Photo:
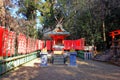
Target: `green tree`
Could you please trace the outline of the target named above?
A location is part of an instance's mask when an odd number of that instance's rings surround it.
[[[37,2],[37,3],[26,5],[26,6],[34,6],[33,8],[29,7],[31,15],[29,14],[30,17],[28,18],[31,18],[33,14],[32,14],[35,10],[39,10],[40,11],[42,16],[39,17],[41,22],[44,26],[44,28],[49,28],[53,29],[57,23],[56,24],[55,16],[57,16],[59,20],[62,16],[64,18],[63,21],[63,25],[65,29],[71,33],[71,36],[67,38],[70,39],[74,39],[85,38],[86,42],[86,44],[93,45],[97,43],[100,43],[105,41],[104,37],[108,38],[108,36],[105,36],[111,31],[117,29],[119,29],[120,15],[120,9],[119,11],[120,1],[118,0],[57,0],[57,4],[56,5],[55,0],[47,0],[44,2],[43,2],[40,0],[36,0]],[[60,10],[56,11],[55,6],[58,6]],[[25,0],[25,1],[29,1],[29,3],[33,2],[29,0]],[[105,27],[103,29],[103,22]],[[26,9],[27,7],[25,8],[25,11],[27,11]],[[39,32],[41,32],[40,30]]]
[[[18,13],[22,13],[26,15],[27,19],[28,20],[24,21],[25,22],[21,24],[24,24],[22,26],[26,27],[24,28],[26,32],[24,32],[27,36],[35,38],[39,37],[38,36],[37,30],[35,28],[36,21],[35,23],[36,15],[36,10],[40,9],[39,8],[38,5],[39,7],[39,1],[42,1],[40,0],[33,0],[35,1],[29,0],[20,0],[19,3],[20,3],[20,7],[21,7]]]

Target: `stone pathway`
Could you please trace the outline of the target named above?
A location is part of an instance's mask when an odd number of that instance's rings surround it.
[[[34,59],[36,60],[30,61],[30,62],[25,64],[18,68],[17,68],[14,70],[10,72],[9,72],[1,77],[0,80],[120,80],[120,67],[105,63],[101,62],[93,61],[89,60],[83,61],[85,60],[78,60],[77,62],[78,66],[76,67],[70,67],[66,65],[51,65],[50,63],[48,67],[41,67],[39,66],[40,62],[40,60],[38,59]]]

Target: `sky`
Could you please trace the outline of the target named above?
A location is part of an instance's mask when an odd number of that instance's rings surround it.
[[[45,0],[42,0],[42,2],[45,2]]]
[[[38,29],[42,29],[43,28],[41,22],[40,24],[39,16],[41,16],[41,14],[37,9],[36,11],[36,16],[37,14],[36,20],[36,24],[37,22],[36,27]]]
[[[18,1],[20,0],[11,0],[11,3],[15,6],[11,7],[7,6],[7,8],[11,14],[12,17],[19,19],[27,19],[27,17],[22,13],[17,14],[17,12],[18,12],[20,7],[19,6]]]

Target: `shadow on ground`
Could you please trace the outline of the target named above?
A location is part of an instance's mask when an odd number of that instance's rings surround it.
[[[17,69],[6,74],[2,76],[2,78],[0,80],[119,80],[120,78],[120,67],[118,67],[116,66],[103,63],[94,61],[86,61],[80,60],[78,61],[77,62],[78,66],[76,67],[70,67],[66,65],[53,65],[49,64],[48,67],[40,67],[38,62],[37,64],[36,61],[33,66],[23,66],[18,69]]]

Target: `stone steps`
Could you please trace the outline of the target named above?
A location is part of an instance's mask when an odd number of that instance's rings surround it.
[[[64,56],[62,55],[54,55],[53,58],[53,64],[64,64]]]

